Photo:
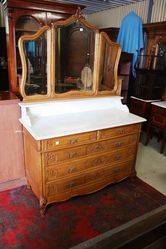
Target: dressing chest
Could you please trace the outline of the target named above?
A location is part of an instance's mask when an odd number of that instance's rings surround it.
[[[105,33],[99,33],[98,29],[87,22],[78,10],[75,15],[63,21],[57,21],[39,30],[36,34],[22,36],[19,41],[19,47],[23,69],[20,90],[24,100],[21,104],[21,122],[24,128],[24,149],[27,181],[40,203],[41,213],[44,214],[47,205],[54,202],[63,201],[75,196],[92,193],[101,189],[110,183],[114,183],[135,175],[135,164],[139,139],[141,122],[146,120],[130,113],[126,105],[122,105],[120,96],[121,88],[121,82],[117,75],[118,64],[121,50],[118,44],[112,42]],[[72,50],[77,43],[79,49]]]

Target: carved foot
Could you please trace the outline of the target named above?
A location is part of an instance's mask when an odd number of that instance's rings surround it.
[[[47,202],[47,200],[43,198],[41,198],[40,201],[40,213],[42,217],[44,217],[46,212]]]
[[[31,189],[31,186],[29,182],[27,182],[27,189]]]
[[[29,190],[31,189],[31,185],[28,184],[27,187],[28,191]]]

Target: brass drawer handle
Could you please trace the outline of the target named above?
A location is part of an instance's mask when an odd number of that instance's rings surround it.
[[[119,155],[115,155],[114,159],[117,161],[121,159],[121,156]]]
[[[72,188],[76,186],[76,183],[73,181],[72,181],[67,185],[67,189]]]
[[[118,148],[122,146],[122,142],[117,142],[116,144],[115,142],[115,147],[119,147]]]
[[[124,134],[125,132],[125,130],[123,129],[121,130],[119,130],[119,134]]]
[[[69,144],[74,144],[78,142],[78,139],[71,139],[69,142]]]
[[[71,173],[74,173],[76,171],[76,167],[73,166],[69,168],[68,171],[69,175]]]
[[[77,152],[72,152],[70,153],[69,154],[69,158],[71,159],[76,157],[80,154]]]

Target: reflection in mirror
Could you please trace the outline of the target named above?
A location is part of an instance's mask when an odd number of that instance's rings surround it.
[[[71,91],[92,91],[93,87],[93,79],[94,61],[95,39],[95,32],[87,27],[82,23],[78,21],[76,21],[71,24],[65,26],[61,26],[57,28],[56,42],[56,48],[55,55],[56,60],[55,79],[56,77],[55,92],[58,93],[63,93]]]
[[[46,35],[47,33],[46,32],[41,35],[37,39],[33,40],[24,41],[24,47],[26,60],[27,72],[27,76],[25,86],[25,91],[26,95],[30,95],[39,94],[46,95],[47,93],[47,39]]]
[[[119,62],[119,56],[118,58],[119,50],[120,49],[118,45],[107,40],[109,39],[105,37],[106,36],[101,34],[101,49],[100,53],[101,53],[100,59],[99,72],[99,91],[110,91],[114,90],[115,85],[116,81],[115,77],[116,73],[117,73],[115,67],[118,60]]]
[[[17,19],[15,26],[15,34],[16,44],[18,44],[18,41],[21,36],[26,35],[32,35],[36,33],[41,26],[41,25],[37,20],[30,16],[21,16],[21,17]],[[17,82],[19,86],[19,77],[20,79],[22,74],[22,70],[21,59],[19,53],[18,46],[16,46],[16,53],[17,71],[17,77],[18,79]]]

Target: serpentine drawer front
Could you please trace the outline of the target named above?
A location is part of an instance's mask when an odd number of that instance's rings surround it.
[[[49,203],[66,200],[74,196],[91,193],[96,191],[111,183],[119,182],[127,177],[135,176],[135,163],[140,131],[140,124],[134,124],[125,126],[101,130],[84,133],[62,137],[37,141],[24,129],[25,160],[26,164],[27,180],[33,191],[40,200],[41,213],[44,213],[46,207]]]
[[[47,166],[54,164],[60,163],[61,162],[65,162],[69,160],[77,159],[83,157],[87,155],[89,156],[94,154],[101,153],[122,148],[124,148],[129,145],[133,144],[133,145],[137,143],[137,134],[133,134],[133,135],[126,136],[103,141],[81,146],[68,149],[59,150],[47,152],[43,153],[44,161],[44,165]]]
[[[111,165],[116,163],[118,162],[122,162],[130,159],[134,159],[134,155],[137,147],[132,145],[122,150],[119,150],[108,153],[104,153],[100,155],[96,156],[96,155],[89,158],[86,158],[78,160],[74,160],[74,161],[60,164],[52,165],[54,166],[45,167],[45,181],[48,182],[54,180],[58,178],[71,177],[72,175],[79,174],[84,171],[91,169],[95,169],[97,167],[103,168],[103,166],[108,165],[112,166]]]
[[[101,169],[96,169],[92,171],[92,170],[88,172],[87,173],[77,177],[72,177],[67,180],[55,181],[46,184],[46,195],[50,196],[53,195],[60,194],[58,193],[71,192],[73,188],[74,189],[81,187],[86,184],[90,184],[94,182],[99,181],[103,179],[109,178],[113,179],[117,179],[119,180],[127,176],[131,173],[131,162],[126,162],[126,163],[119,165],[114,165],[114,167],[108,167],[110,166],[104,167],[103,166],[101,171]],[[123,175],[122,173],[123,171]]]

